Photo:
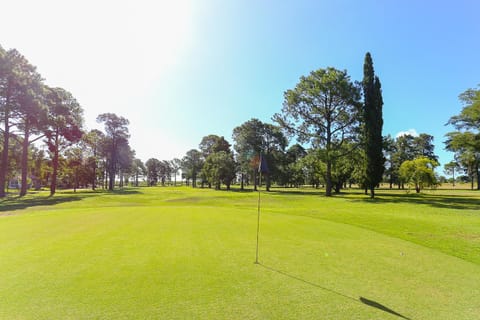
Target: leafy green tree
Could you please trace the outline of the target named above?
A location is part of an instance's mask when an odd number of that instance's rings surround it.
[[[44,103],[44,88],[41,77],[36,71],[35,68],[27,63],[28,69],[28,74],[26,70],[23,82],[19,88],[22,93],[19,97],[18,102],[17,127],[21,133],[19,135],[23,138],[22,143],[21,181],[20,197],[26,195],[27,191],[27,183],[29,151],[30,145],[36,141],[44,137],[42,132],[47,124],[47,109]]]
[[[382,143],[383,139],[382,135],[383,121],[382,109],[383,103],[380,80],[374,73],[373,62],[370,54],[368,51],[365,57],[364,67],[363,90],[364,97],[363,118],[363,134],[365,153],[365,175],[364,180],[366,188],[370,190],[370,197],[374,198],[375,192],[375,188],[381,181],[383,176],[385,159],[383,154]]]
[[[388,180],[390,189],[392,189],[394,183],[398,183],[398,166],[396,169],[394,160],[396,149],[395,139],[388,135],[383,138],[383,146],[384,154],[386,155],[386,159],[385,174]]]
[[[130,136],[128,129],[129,121],[125,118],[112,113],[102,113],[97,118],[97,122],[104,123],[106,135],[105,151],[107,162],[107,168],[109,179],[108,189],[113,191],[114,187],[116,174],[119,167],[120,154],[121,150],[125,150]]]
[[[307,76],[302,76],[295,88],[285,92],[282,113],[274,115],[274,120],[289,133],[297,136],[299,142],[311,143],[314,148],[325,150],[322,154],[326,167],[326,195],[331,197],[333,184],[332,177],[332,165],[340,158],[347,155],[336,152],[346,141],[354,142],[358,140],[361,104],[360,99],[360,87],[351,81],[346,71],[342,71],[332,68],[314,70]]]
[[[5,190],[9,168],[10,130],[14,123],[12,123],[12,118],[16,108],[15,97],[16,99],[16,85],[18,81],[18,64],[14,61],[23,58],[16,50],[5,51],[0,45],[0,122],[3,122],[2,134],[3,140],[0,164],[0,199],[6,196]]]
[[[72,148],[67,149],[64,155],[65,155],[66,166],[65,167],[68,171],[69,180],[69,185],[73,185],[74,193],[85,180],[82,174],[84,162],[84,150],[81,146],[77,146]]]
[[[431,135],[425,133],[421,133],[421,134],[413,139],[413,152],[416,158],[422,156],[438,162],[438,157],[434,152],[434,137]]]
[[[479,168],[480,158],[480,135],[469,131],[462,132],[458,131],[454,132],[446,133],[447,140],[445,142],[447,150],[455,153],[455,156],[458,162],[464,169],[467,173],[470,179],[473,190],[474,179],[476,174],[477,182],[477,189],[480,189],[480,172]]]
[[[149,158],[145,163],[147,177],[148,185],[151,186],[157,185],[159,179],[159,175],[161,163],[159,159],[153,158]]]
[[[198,174],[200,173],[204,163],[201,152],[195,149],[190,149],[183,158],[181,167],[184,174],[187,180],[190,179],[192,180],[192,187],[196,188],[196,183]]]
[[[413,160],[408,160],[402,163],[399,170],[401,179],[406,183],[410,185],[413,184],[417,193],[426,187],[436,186],[438,182],[434,172],[435,167],[439,166],[437,161],[424,157],[420,157]]]
[[[40,190],[47,180],[45,178],[48,167],[47,159],[44,151],[39,149],[35,147],[32,147],[31,154],[32,161],[31,162],[31,169],[30,169],[33,186],[35,190]]]
[[[279,127],[271,124],[264,123],[254,118],[233,129],[232,137],[235,142],[234,148],[238,155],[237,158],[239,163],[241,178],[241,189],[243,190],[243,183],[246,173],[251,172],[253,176],[254,186],[254,190],[257,190],[257,182],[258,160],[261,154],[265,157],[268,166],[271,172],[275,172],[276,166],[274,160],[274,152],[283,152],[288,142],[285,136]],[[267,175],[266,180],[267,191],[270,187],[270,175]]]
[[[167,180],[169,184],[171,182],[172,168],[170,162],[171,161],[163,160],[160,164],[160,177],[162,185],[163,187],[165,184]]]
[[[452,177],[452,184],[454,188],[455,186],[455,175],[461,167],[457,161],[450,161],[450,162],[445,164],[444,167],[444,171],[447,175],[451,175]]]
[[[100,153],[102,148],[102,144],[105,139],[105,134],[97,129],[93,129],[86,133],[82,138],[86,153],[87,153],[87,158],[88,166],[92,172],[91,176],[91,182],[92,190],[96,190],[97,178],[97,174],[98,164],[100,160]]]
[[[135,152],[130,146],[128,140],[120,140],[117,149],[117,156],[116,173],[119,177],[119,187],[123,187],[126,181],[128,184],[128,178],[131,173],[132,166],[135,156]]]
[[[253,172],[254,189],[256,190],[256,176],[258,165],[255,160],[259,155],[262,150],[262,141],[263,123],[259,120],[254,118],[234,128],[232,137],[235,142],[234,148],[237,153],[237,160],[239,164],[241,179],[241,190],[243,190],[245,177],[249,172]]]
[[[235,162],[232,154],[225,151],[219,151],[211,154],[207,157],[203,166],[202,171],[208,182],[214,185],[216,190],[219,190],[221,187],[221,183],[223,183],[227,186],[227,190],[229,190],[232,181],[235,177]]]
[[[145,166],[141,159],[136,158],[133,160],[132,167],[132,171],[134,180],[134,184],[137,188],[139,185],[139,176],[141,176],[145,175],[147,171]]]
[[[463,106],[460,114],[451,117],[446,125],[453,125],[457,131],[448,133],[447,136],[446,146],[447,150],[455,152],[457,156],[468,169],[472,184],[475,176],[477,180],[477,189],[480,189],[480,170],[479,166],[480,158],[480,84],[477,89],[468,89],[458,96]]]
[[[452,116],[447,124],[453,124],[457,130],[463,129],[478,132],[480,129],[480,84],[477,89],[471,88],[459,95],[459,99],[463,105],[463,107],[459,115]]]
[[[288,185],[298,187],[303,184],[305,180],[302,166],[298,164],[300,160],[308,154],[304,147],[297,143],[288,148],[283,157],[283,161],[276,160],[277,163],[282,163],[281,177],[278,182],[282,185]]]
[[[57,185],[57,177],[59,166],[59,156],[63,150],[72,144],[80,140],[83,134],[82,130],[83,120],[83,110],[71,93],[61,88],[47,88],[48,121],[48,125],[45,130],[46,142],[52,157],[52,173],[50,191],[51,196],[55,194]]]
[[[210,155],[213,153],[223,151],[229,153],[231,152],[231,146],[229,142],[225,140],[224,136],[219,137],[221,136],[214,135],[212,135],[214,134],[203,137],[199,145],[199,150],[201,151],[204,158],[205,159]]]
[[[399,178],[399,168],[402,163],[407,160],[412,160],[419,157],[426,157],[436,162],[438,161],[438,157],[435,155],[434,151],[433,136],[424,133],[422,133],[416,137],[410,134],[398,136],[395,141],[394,146],[390,146],[392,153],[390,156],[391,170],[391,178],[397,181],[399,188],[404,188],[403,184]]]
[[[176,186],[176,181],[177,175],[179,171],[181,168],[181,160],[177,158],[175,158],[170,161],[170,165],[172,169],[172,173],[174,176],[174,186]]]
[[[349,156],[338,157],[337,161],[332,166],[332,180],[335,193],[340,193],[340,190],[347,187],[347,183],[351,184],[354,182],[364,183],[365,173],[365,166],[360,164],[365,163],[365,153],[356,143],[346,142],[337,150],[338,153],[347,155]]]
[[[321,150],[315,149],[309,149],[306,155],[300,159],[298,163],[303,172],[305,179],[307,183],[312,185],[312,187],[319,188],[320,184],[324,184],[325,182],[326,164],[322,160]]]
[[[29,139],[31,133],[30,130],[36,127],[39,117],[35,113],[40,105],[37,98],[41,89],[41,78],[32,65],[17,50],[13,49],[6,51],[0,47],[0,122],[3,122],[3,145],[0,163],[0,198],[5,196],[5,185],[7,176],[9,160],[9,147],[12,134],[11,129],[15,127],[25,133],[22,146],[23,154],[23,159],[21,163],[22,169],[22,178],[24,181],[21,192],[22,195],[26,193],[27,166],[26,161],[28,157],[28,149],[31,142]]]

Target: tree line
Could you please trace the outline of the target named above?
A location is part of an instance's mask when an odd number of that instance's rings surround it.
[[[364,77],[361,82],[352,81],[346,71],[329,68],[313,71],[307,76],[303,76],[294,88],[285,92],[282,111],[272,117],[274,124],[264,123],[257,119],[252,119],[233,129],[233,147],[222,137],[211,135],[203,137],[198,149],[189,150],[180,163],[186,179],[195,187],[197,178],[219,189],[222,183],[229,187],[233,180],[238,180],[241,189],[247,184],[252,184],[255,191],[258,183],[258,169],[260,154],[266,161],[270,170],[264,179],[268,191],[272,183],[281,186],[297,186],[309,184],[315,187],[324,186],[328,196],[354,184],[364,188],[374,198],[376,188],[382,182],[399,189],[412,188],[417,192],[428,187],[436,187],[443,179],[434,171],[439,165],[432,134],[422,133],[415,136],[407,134],[396,137],[382,136],[383,118],[382,112],[383,102],[381,84],[374,71],[371,55],[367,52],[364,62]],[[446,149],[455,152],[455,160],[444,167],[447,174],[463,173],[473,186],[475,179],[480,190],[479,160],[480,156],[480,90],[469,89],[459,96],[464,105],[460,115],[454,116],[447,122],[458,130],[447,134]],[[294,138],[300,142],[288,147],[290,138]],[[215,147],[220,140],[222,148]]]
[[[105,130],[83,130],[83,109],[70,92],[62,88],[49,88],[34,67],[15,49],[7,51],[0,47],[0,122],[1,126],[0,197],[6,197],[6,186],[19,176],[20,195],[25,195],[29,185],[36,189],[49,185],[52,196],[58,185],[69,188],[85,187],[110,189],[129,183],[138,186],[145,177],[147,186],[177,184],[177,176],[180,172],[187,185],[220,188],[225,185],[228,190],[233,183],[238,183],[242,190],[251,184],[256,191],[260,179],[258,169],[261,157],[268,168],[263,180],[268,191],[272,185],[294,187],[309,184],[317,188],[323,185],[327,196],[357,184],[373,197],[380,182],[399,188],[413,187],[417,192],[424,188],[438,185],[439,179],[434,170],[439,164],[434,151],[433,136],[426,133],[394,137],[382,135],[383,119],[383,100],[380,79],[375,75],[371,53],[365,55],[363,81],[352,81],[346,70],[338,70],[334,68],[318,69],[301,78],[295,87],[285,92],[283,107],[272,117],[273,123],[266,123],[253,118],[234,128],[232,134],[233,146],[224,137],[212,134],[202,138],[197,149],[188,150],[182,159],[162,160],[151,158],[144,163],[138,159],[129,144],[128,120],[113,113],[103,113],[96,120],[104,125]],[[456,131],[447,134],[446,149],[455,153],[455,160],[445,166],[445,172],[466,176],[473,185],[475,179],[479,189],[480,127],[480,90],[469,89],[459,96],[464,106],[460,114],[451,118],[447,124],[455,127]],[[291,145],[294,138],[297,143]]]
[[[245,184],[253,184],[253,189],[257,190],[259,158],[264,157],[270,171],[265,176],[266,190],[274,183],[280,186],[298,186],[310,183],[313,187],[325,186],[327,197],[352,184],[361,185],[373,198],[375,188],[387,175],[391,186],[395,184],[402,189],[407,181],[407,170],[399,170],[403,162],[421,157],[428,157],[432,160],[426,164],[432,176],[436,158],[433,152],[433,137],[423,133],[420,137],[403,136],[396,139],[382,136],[383,118],[382,112],[383,104],[381,84],[379,78],[375,75],[371,55],[367,52],[364,62],[364,79],[360,82],[352,81],[346,71],[330,68],[313,71],[307,76],[303,76],[294,88],[285,92],[282,111],[272,117],[274,124],[264,123],[257,119],[252,119],[233,129],[233,151],[223,137],[212,135],[204,137],[199,146],[200,151],[195,149],[188,151],[182,162],[182,169],[195,187],[197,177],[218,189],[223,182],[228,188],[232,180],[238,178],[242,190]],[[288,147],[290,138],[295,138],[299,142]],[[222,148],[214,147],[222,144]]]
[[[120,176],[120,184],[126,172],[130,173],[135,153],[129,144],[128,120],[113,113],[105,113],[98,116],[97,121],[104,124],[105,132],[99,130],[83,131],[83,108],[71,93],[61,87],[48,87],[34,66],[16,49],[5,50],[0,45],[0,124],[1,128],[0,163],[0,198],[6,197],[7,188],[12,184],[19,189],[19,195],[24,196],[30,186],[37,190],[48,185],[50,189],[50,194],[54,195],[58,186],[74,188],[81,186],[91,186],[93,190],[98,184],[113,191],[115,180]]]

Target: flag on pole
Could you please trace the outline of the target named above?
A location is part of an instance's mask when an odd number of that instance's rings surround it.
[[[260,155],[260,159],[258,168],[258,172],[264,174],[268,174],[269,172],[269,171],[266,159],[263,155]]]
[[[266,160],[266,159],[261,153],[260,156],[258,168],[258,172],[260,173],[259,178],[258,198],[257,221],[257,232],[256,253],[256,257],[255,264],[259,264],[258,258],[259,248],[259,237],[260,217],[260,188],[261,184],[262,174],[268,174],[269,172],[268,166]]]

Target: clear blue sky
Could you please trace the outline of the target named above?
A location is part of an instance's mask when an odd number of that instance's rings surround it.
[[[327,1],[252,1],[191,0],[167,1],[98,1],[88,0],[73,4],[58,0],[17,0],[7,4],[1,11],[8,13],[0,22],[0,44],[6,48],[17,48],[36,66],[49,85],[61,86],[73,93],[84,107],[87,127],[94,128],[96,115],[102,112],[114,112],[131,120],[132,145],[141,159],[182,157],[187,150],[197,147],[202,137],[208,134],[224,135],[230,141],[232,129],[253,117],[269,122],[272,115],[281,109],[284,91],[294,87],[300,77],[315,69],[330,67],[347,70],[353,80],[362,80],[364,53],[371,52],[376,73],[382,82],[384,102],[384,133],[393,135],[412,129],[419,133],[428,133],[435,137],[436,150],[442,164],[453,158],[443,150],[444,133],[453,130],[444,125],[452,115],[458,114],[462,107],[457,97],[461,92],[480,83],[480,50],[478,14],[480,2],[474,0],[444,1],[365,1],[349,0]]]

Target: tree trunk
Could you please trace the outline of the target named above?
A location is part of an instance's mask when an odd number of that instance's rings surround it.
[[[342,184],[337,182],[334,187],[335,193],[338,194],[340,193],[341,187]]]
[[[243,192],[244,188],[244,175],[245,174],[241,173],[241,189]]]
[[[375,188],[373,187],[371,187],[370,192],[370,197],[372,200],[375,196]]]
[[[58,129],[56,133],[55,139],[54,156],[52,160],[52,164],[53,168],[52,177],[50,188],[50,196],[52,196],[55,194],[56,190],[57,179],[59,155],[58,148]]]
[[[480,190],[480,176],[479,165],[479,161],[476,162],[476,167],[477,183],[477,190]]]
[[[109,178],[108,185],[108,189],[109,191],[113,191],[114,189],[115,176],[115,172],[113,168],[110,168],[109,173],[109,175],[108,180]]]
[[[96,163],[95,163],[93,167],[93,171],[92,186],[92,190],[95,190],[96,188]]]
[[[253,174],[254,182],[254,191],[257,191],[257,183],[258,185],[257,176],[257,172],[258,171],[254,170],[254,176]]]
[[[29,127],[28,122],[26,119],[24,134],[24,139],[22,145],[21,171],[21,185],[20,196],[25,196],[27,192],[27,185],[28,165],[28,161],[29,131]]]
[[[78,181],[77,183],[77,169],[75,169],[74,172],[74,189],[73,187],[74,193],[76,193],[77,185]]]
[[[332,194],[332,185],[331,168],[331,164],[332,166],[330,159],[327,159],[326,179],[326,196],[331,196]]]
[[[119,187],[122,188],[124,187],[124,180],[123,171],[121,170],[119,170],[119,179],[120,179],[119,183]]]
[[[268,173],[266,173],[265,176],[266,191],[269,192],[270,190],[271,184],[270,177]]]
[[[415,186],[416,193],[420,193],[420,187],[417,183]]]
[[[8,166],[8,162],[9,140],[10,135],[9,132],[9,119],[8,112],[9,114],[8,107],[9,102],[7,98],[5,109],[4,126],[3,142],[3,146],[2,155],[0,163],[0,198],[6,197],[5,186],[6,188]]]

